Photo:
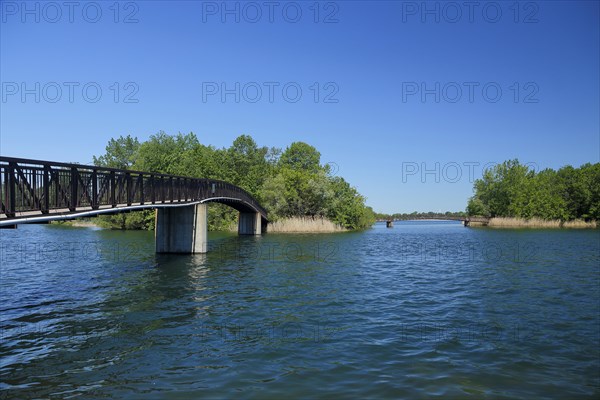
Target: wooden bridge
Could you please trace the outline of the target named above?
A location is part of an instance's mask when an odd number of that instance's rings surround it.
[[[14,226],[18,224],[62,220],[147,209],[157,209],[156,239],[157,252],[200,253],[206,252],[206,203],[213,202],[223,203],[239,211],[238,234],[262,234],[262,228],[267,222],[267,212],[251,195],[239,187],[223,181],[93,166],[6,157],[0,157],[0,227]]]

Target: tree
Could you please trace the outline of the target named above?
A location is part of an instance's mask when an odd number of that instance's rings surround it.
[[[149,172],[173,174],[178,174],[190,176],[189,172],[182,169],[180,162],[185,153],[193,151],[199,144],[197,137],[192,133],[185,135],[180,133],[175,136],[168,135],[163,130],[158,133],[151,136],[149,140],[141,144],[138,152],[138,156],[135,165],[136,169]]]
[[[331,181],[333,192],[332,201],[330,204],[327,215],[332,221],[336,222],[349,229],[361,229],[372,225],[375,221],[375,216],[371,209],[364,206],[365,199],[355,188],[351,186],[341,177],[332,177]]]
[[[224,179],[232,183],[241,187],[260,200],[261,194],[261,189],[270,170],[266,157],[268,151],[268,147],[258,147],[253,138],[247,135],[242,135],[234,140],[231,147],[226,150],[224,160],[224,165],[228,166],[224,174]]]
[[[482,216],[486,217],[489,216],[489,210],[485,203],[477,196],[474,196],[469,199],[466,211],[468,216]]]
[[[323,169],[320,164],[320,154],[314,147],[302,142],[294,142],[283,152],[279,160],[279,167],[290,168],[294,170],[301,170],[310,173],[315,173],[320,170]]]
[[[546,169],[537,173],[520,164],[517,160],[510,160],[485,171],[481,179],[476,180],[474,186],[474,195],[469,201],[467,209],[468,215],[487,215],[493,217],[511,217],[568,220],[580,218],[588,219],[600,217],[600,164],[586,164],[577,169],[567,165],[558,170]]]
[[[105,148],[106,152],[105,154],[98,157],[93,156],[93,161],[94,165],[99,166],[122,169],[130,169],[135,164],[140,144],[137,138],[133,138],[129,135],[126,137],[121,136],[117,139],[110,139],[109,142]]]
[[[275,221],[282,217],[290,215],[288,201],[289,195],[286,191],[286,181],[283,174],[277,174],[266,179],[263,189],[263,204],[266,209],[269,210],[269,218]]]
[[[527,196],[527,200],[523,207],[523,210],[519,216],[527,218],[555,219],[566,220],[570,217],[567,207],[567,202],[563,194],[557,178],[557,172],[551,169],[545,169],[534,176],[529,183],[529,185],[526,189]]]

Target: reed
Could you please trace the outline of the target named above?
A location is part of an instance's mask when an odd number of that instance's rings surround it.
[[[487,224],[486,222],[472,221],[467,225],[470,227],[482,227],[487,226]]]
[[[83,219],[65,220],[60,220],[50,221],[50,224],[55,225],[59,225],[75,227],[86,227],[101,228],[105,228],[97,223],[95,219],[81,218]]]
[[[500,228],[597,228],[597,221],[592,221],[588,222],[581,220],[566,221],[556,220],[546,220],[538,218],[525,219],[521,218],[499,217],[489,219],[488,225],[489,227]]]
[[[347,230],[339,225],[332,222],[325,218],[297,217],[288,218],[268,223],[267,232],[272,233],[321,233],[342,232]]]
[[[597,222],[595,220],[587,222],[583,220],[577,219],[578,220],[566,221],[564,222],[562,227],[567,228],[596,228],[598,227]]]
[[[525,219],[521,218],[499,217],[491,218],[488,224],[489,227],[506,228],[560,228],[561,224],[561,220],[545,220],[537,218]]]

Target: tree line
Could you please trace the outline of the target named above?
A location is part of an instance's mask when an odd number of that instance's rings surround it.
[[[314,147],[302,142],[294,142],[285,149],[272,147],[258,146],[250,135],[242,135],[235,139],[230,147],[222,148],[201,144],[194,133],[171,135],[161,131],[143,142],[129,135],[110,140],[103,155],[93,158],[94,164],[98,166],[146,171],[192,177],[224,180],[242,188],[251,194],[267,211],[271,221],[293,217],[326,218],[348,229],[361,229],[371,226],[375,219],[372,209],[364,204],[366,199],[342,177],[334,176],[329,166],[321,163],[321,155]],[[100,224],[108,227],[126,229],[154,229],[154,214],[151,210],[99,217]],[[237,220],[237,211],[220,204],[213,204],[209,209],[209,230],[220,230],[229,228]]]
[[[587,163],[577,168],[570,166],[565,166],[557,170],[547,169],[537,172],[515,159],[507,161],[483,172],[482,178],[474,181],[474,195],[469,199],[466,211],[469,216],[533,218],[568,221],[576,219],[593,220],[600,220],[600,163]]]

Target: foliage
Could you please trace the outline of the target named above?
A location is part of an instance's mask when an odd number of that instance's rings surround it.
[[[510,160],[485,171],[481,179],[476,180],[474,184],[474,195],[470,199],[467,206],[467,214],[491,217],[539,218],[546,220],[559,220],[568,221],[581,218],[587,220],[600,218],[600,163],[592,164],[588,163],[578,168],[567,166],[561,168],[557,171],[550,169],[546,169],[537,173],[515,160]]]
[[[144,210],[146,211],[141,211],[126,213],[121,213],[109,215],[101,215],[96,219],[99,226],[107,228],[127,230],[153,230],[155,222],[153,211]]]
[[[270,220],[297,217],[324,217],[349,229],[362,229],[370,226],[375,221],[373,210],[365,206],[365,198],[341,177],[331,176],[329,167],[321,165],[320,154],[314,147],[302,142],[295,142],[285,149],[260,147],[250,135],[242,135],[235,139],[230,147],[219,149],[201,144],[193,133],[169,135],[161,131],[142,143],[130,138],[111,139],[104,155],[94,159],[95,165],[116,166],[144,171],[223,180],[241,187],[257,199],[268,211]],[[150,211],[100,217],[103,225],[121,229],[154,229],[154,214]],[[224,230],[230,228],[237,219],[237,212],[229,207],[218,204],[210,206],[208,214],[209,230]]]
[[[302,142],[294,142],[281,155],[264,185],[263,198],[265,206],[273,212],[274,218],[309,217],[324,217],[348,229],[360,229],[371,226],[375,219],[371,208],[365,206],[365,198],[359,194],[357,190],[348,184],[343,178],[330,175],[330,169],[320,164],[320,154],[314,147]]]
[[[105,148],[106,152],[105,154],[99,157],[92,156],[94,165],[121,169],[129,169],[135,164],[136,156],[140,146],[140,144],[137,138],[133,138],[129,135],[126,137],[121,136],[117,139],[111,139]]]

